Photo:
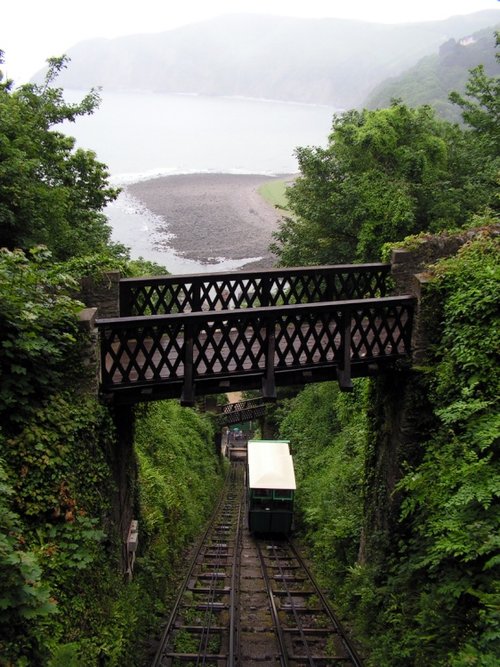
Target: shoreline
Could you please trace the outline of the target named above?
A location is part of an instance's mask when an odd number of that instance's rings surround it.
[[[250,259],[244,268],[268,268],[274,266],[276,259],[269,250],[273,232],[277,230],[282,214],[259,194],[258,188],[269,181],[291,179],[293,175],[266,176],[257,174],[199,173],[162,176],[126,185],[123,189],[140,202],[159,219],[155,229],[155,245],[158,252],[167,247],[186,258],[209,264],[220,257],[232,260]],[[249,258],[262,258],[255,262]]]

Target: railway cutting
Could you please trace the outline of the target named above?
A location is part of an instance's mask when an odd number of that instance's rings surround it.
[[[249,530],[247,517],[246,464],[238,461],[231,464],[221,498],[205,531],[199,541],[158,646],[152,667],[198,666],[215,667],[333,666],[362,667],[362,661],[296,547],[286,534],[253,535]]]

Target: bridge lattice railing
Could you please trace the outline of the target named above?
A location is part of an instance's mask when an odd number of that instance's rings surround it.
[[[232,379],[239,378],[242,387],[246,378],[261,376],[264,397],[273,397],[275,390],[275,377],[299,370],[305,372],[335,366],[342,386],[348,387],[352,374],[364,374],[368,364],[390,362],[410,355],[413,297],[386,297],[382,298],[244,309],[230,311],[198,312],[144,317],[116,318],[97,321],[101,336],[102,386],[105,391],[120,391],[146,394],[154,388],[177,385],[168,396],[177,396],[182,388],[182,402],[191,403],[194,399],[194,384],[204,393],[227,391]]]
[[[240,411],[220,415],[218,419],[218,424],[221,426],[228,426],[255,420],[265,416],[265,405],[261,404],[260,406],[244,409]]]
[[[219,425],[231,425],[260,418],[265,415],[265,405],[261,396],[255,398],[247,399],[229,403],[222,405],[220,409],[220,414],[218,418]]]
[[[251,409],[259,407],[263,404],[261,396],[256,398],[244,399],[237,401],[224,404],[220,407],[221,414],[226,415],[230,414],[244,410]]]
[[[246,308],[276,306],[327,301],[351,300],[387,296],[387,277],[390,272],[390,264],[372,263],[366,264],[271,269],[256,271],[230,272],[205,275],[162,276],[151,278],[132,278],[120,280],[120,313],[121,317],[204,311],[229,310]]]

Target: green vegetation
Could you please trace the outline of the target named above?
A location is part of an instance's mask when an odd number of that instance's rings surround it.
[[[364,454],[368,425],[366,414],[368,395],[368,384],[364,381],[356,383],[354,393],[341,393],[336,383],[312,385],[300,392],[296,398],[288,400],[281,410],[280,436],[290,440],[297,480],[297,491],[296,495],[297,511],[296,520],[301,531],[307,535],[315,566],[321,570],[330,588],[334,591],[343,583],[348,569],[357,559],[362,521],[363,506],[362,501]],[[337,603],[341,603],[341,596],[334,595]]]
[[[479,67],[472,71],[464,96],[453,95],[468,125],[464,131],[438,120],[428,108],[410,109],[401,103],[377,112],[351,112],[336,120],[328,149],[300,149],[302,174],[288,193],[295,221],[286,221],[278,238],[283,263],[339,261],[352,252],[359,259],[376,258],[385,240],[396,240],[411,232],[421,233],[395,245],[417,250],[437,231],[447,238],[457,233],[464,243],[456,256],[425,267],[428,275],[424,324],[432,334],[425,368],[398,369],[376,380],[356,381],[354,395],[342,396],[334,386],[309,387],[275,413],[282,435],[290,439],[296,462],[299,485],[297,500],[299,527],[338,608],[364,643],[372,667],[494,667],[500,654],[499,523],[500,468],[498,446],[500,441],[498,343],[500,282],[497,198],[500,151],[498,129],[499,82]]]
[[[430,108],[411,109],[400,103],[395,103],[390,108],[377,111],[352,111],[335,118],[328,148],[299,148],[297,152],[301,174],[287,191],[289,208],[293,216],[284,219],[272,249],[284,265],[321,264],[377,260],[384,242],[402,240],[405,236],[423,231],[435,232],[464,225],[470,217],[494,197],[491,179],[480,159],[481,154],[472,134],[437,119]]]
[[[487,75],[492,76],[499,73],[499,67],[491,47],[494,42],[494,28],[488,28],[472,35],[471,42],[464,43],[451,39],[440,47],[439,54],[426,56],[414,66],[399,76],[383,82],[369,95],[365,104],[368,109],[383,108],[389,106],[392,100],[397,99],[412,107],[430,105],[442,119],[457,122],[461,120],[460,111],[449,101],[449,96],[452,91],[464,91],[469,75],[469,70],[480,65],[484,67]]]
[[[466,243],[456,257],[439,262],[434,268],[430,295],[441,313],[442,329],[426,370],[398,378],[397,373],[385,383],[356,380],[354,394],[344,395],[333,385],[309,386],[279,410],[280,435],[290,439],[296,465],[298,526],[337,608],[364,642],[370,657],[366,664],[378,667],[496,665],[500,649],[498,630],[500,602],[498,552],[500,469],[498,446],[500,439],[499,401],[500,373],[495,359],[500,321],[496,307],[500,295],[499,240],[488,218],[483,220],[483,230]],[[399,394],[405,394],[413,412],[410,439],[416,439],[412,446],[384,453],[384,448],[397,438],[404,405]],[[387,403],[399,404],[391,413]]]
[[[416,656],[415,664],[427,664],[432,656],[435,665],[495,665],[498,659],[500,644],[498,634],[500,591],[498,586],[499,520],[500,465],[498,461],[500,374],[495,358],[499,323],[497,305],[500,294],[499,241],[493,233],[485,229],[453,258],[439,262],[434,271],[432,290],[442,306],[443,325],[441,338],[432,357],[433,370],[429,374],[429,391],[437,426],[430,438],[421,443],[423,454],[420,464],[407,470],[399,485],[402,496],[400,521],[407,527],[407,540],[395,549],[387,578],[387,597],[392,602],[378,619],[388,642],[374,651],[375,663],[378,655],[388,664],[398,664],[394,657],[388,662],[386,655],[391,644],[398,644],[401,655]],[[427,645],[422,646],[422,637],[429,637]]]
[[[139,468],[139,484],[138,491],[146,539],[156,546],[154,550],[157,568],[156,575],[160,583],[165,581],[166,567],[178,557],[179,551],[200,529],[221,487],[221,471],[214,453],[214,438],[213,427],[207,416],[203,417],[194,410],[183,408],[175,401],[162,401],[146,407],[140,407],[136,428],[136,443]]]
[[[44,86],[24,86],[12,93],[10,82],[0,84],[0,234],[5,247],[0,250],[0,626],[0,664],[8,666],[46,665],[51,666],[141,665],[145,642],[157,632],[180,559],[210,510],[221,477],[213,447],[212,425],[197,412],[168,402],[137,411],[135,449],[128,452],[116,432],[115,411],[100,404],[92,388],[95,369],[84,365],[84,353],[90,342],[77,323],[82,304],[77,299],[80,277],[89,276],[98,281],[108,269],[118,269],[126,275],[165,272],[164,268],[142,260],[130,262],[125,249],[109,243],[109,229],[101,210],[117,193],[108,187],[106,170],[90,152],[73,151],[74,141],[51,129],[53,125],[93,111],[98,100],[93,92],[78,105],[65,105],[60,89],[50,87],[65,61],[53,60]],[[126,581],[120,564],[123,548],[124,512],[127,501],[139,521],[140,539],[133,581]]]
[[[259,194],[269,203],[273,206],[285,210],[287,209],[288,203],[286,193],[286,189],[289,183],[287,180],[278,179],[264,183],[258,190]]]

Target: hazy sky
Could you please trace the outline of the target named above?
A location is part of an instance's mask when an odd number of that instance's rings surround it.
[[[484,9],[500,9],[500,0],[76,0],[6,0],[0,12],[0,47],[5,53],[5,63],[1,69],[18,84],[27,81],[33,73],[44,65],[47,57],[60,55],[77,42],[94,37],[113,37],[142,32],[159,32],[222,14],[247,12],[290,16],[351,18],[378,22],[395,23],[443,19],[453,15],[470,13]]]

